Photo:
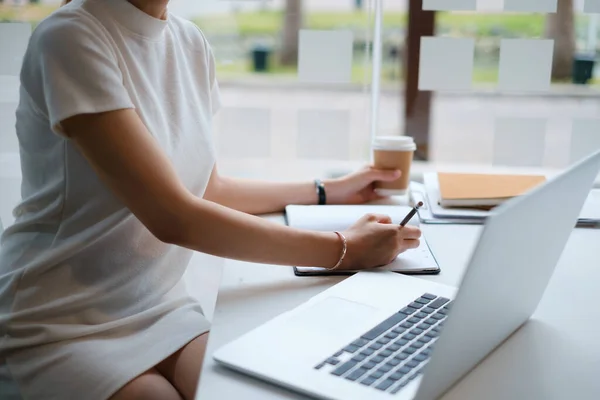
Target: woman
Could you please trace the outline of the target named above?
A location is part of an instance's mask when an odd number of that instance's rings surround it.
[[[197,303],[187,295],[181,279],[193,250],[228,258],[273,264],[333,267],[358,270],[387,264],[401,251],[418,246],[419,229],[394,225],[387,216],[366,216],[345,232],[311,232],[278,225],[252,215],[282,210],[287,203],[317,203],[314,182],[285,184],[247,181],[220,176],[215,165],[211,128],[212,115],[219,109],[219,93],[210,46],[195,25],[167,13],[167,0],[75,0],[44,20],[33,33],[23,64],[17,122],[23,175],[23,201],[16,209],[16,222],[3,236],[0,258],[0,349],[4,375],[11,377],[21,396],[28,399],[193,399],[210,326]],[[397,178],[398,173],[367,168],[342,178],[323,182],[327,203],[358,203],[373,199],[372,182]]]

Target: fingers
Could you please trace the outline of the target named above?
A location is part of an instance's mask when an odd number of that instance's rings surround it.
[[[420,229],[416,227],[408,225],[404,226],[399,229],[399,234],[402,239],[409,240],[419,239],[420,238],[422,233]]]
[[[364,216],[366,217],[368,221],[382,223],[386,224],[390,224],[392,222],[391,218],[388,215],[371,213]]]
[[[372,181],[392,181],[398,179],[401,175],[401,170],[389,170],[373,168],[370,168],[367,172],[369,176]]]
[[[420,240],[418,239],[410,239],[408,240],[404,240],[403,243],[406,249],[415,249],[419,247],[420,245]]]

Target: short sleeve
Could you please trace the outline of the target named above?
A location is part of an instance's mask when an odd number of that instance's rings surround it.
[[[105,112],[134,107],[123,82],[123,77],[114,52],[102,31],[85,25],[82,21],[62,19],[42,27],[28,57],[25,61],[31,65],[33,80],[41,90],[41,97],[52,128],[58,135],[65,135],[59,123],[75,115]]]
[[[211,47],[207,44],[207,48],[209,72],[210,88],[211,105],[211,109],[212,115],[215,115],[221,107],[221,99],[219,85],[216,76],[216,64],[214,55]]]

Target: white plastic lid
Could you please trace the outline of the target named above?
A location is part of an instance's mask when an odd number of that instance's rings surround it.
[[[408,136],[378,136],[374,138],[372,145],[373,149],[386,150],[412,151],[416,150],[416,145],[413,138]]]

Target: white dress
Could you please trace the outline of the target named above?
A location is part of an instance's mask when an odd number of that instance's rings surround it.
[[[19,139],[23,179],[21,204],[15,209],[16,222],[2,236],[0,259],[0,384],[6,397],[10,378],[21,396],[28,399],[74,399],[101,400],[107,398],[133,378],[165,359],[197,336],[208,331],[209,325],[198,303],[187,294],[182,277],[192,254],[189,250],[160,242],[107,188],[71,142],[62,135],[60,122],[73,115],[134,108],[173,164],[182,182],[197,196],[203,196],[215,159],[210,122],[220,103],[212,52],[202,33],[192,23],[169,14],[165,21],[150,17],[125,0],[77,0],[53,13],[34,30],[24,61],[16,128]]]

